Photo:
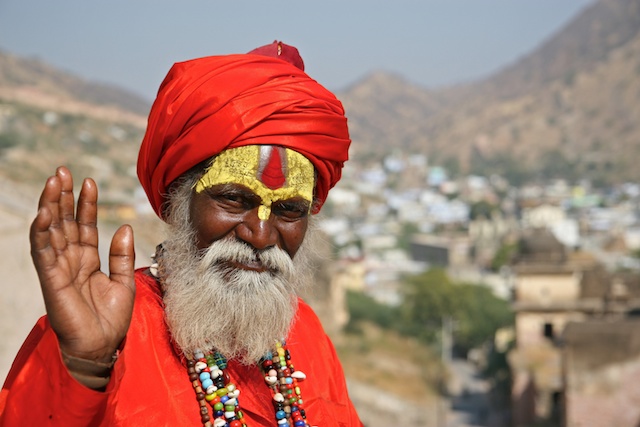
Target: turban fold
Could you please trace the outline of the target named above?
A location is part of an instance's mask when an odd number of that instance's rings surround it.
[[[328,192],[340,179],[342,166],[348,158],[349,137],[346,119],[342,105],[333,94],[307,75],[301,69],[285,60],[260,54],[259,49],[249,53],[206,57],[174,64],[161,85],[149,115],[147,130],[141,145],[138,161],[138,177],[156,213],[161,217],[168,187],[174,180],[194,166],[215,156],[225,149],[249,145],[278,145],[298,151],[312,162],[317,172],[315,195],[319,202],[316,212],[325,200]],[[278,53],[283,45],[278,43]]]

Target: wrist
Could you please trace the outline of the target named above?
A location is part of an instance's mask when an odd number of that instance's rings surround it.
[[[96,390],[102,390],[109,382],[112,369],[118,357],[118,351],[114,352],[110,361],[105,362],[86,359],[72,356],[61,350],[62,359],[71,376],[79,382],[89,388]]]

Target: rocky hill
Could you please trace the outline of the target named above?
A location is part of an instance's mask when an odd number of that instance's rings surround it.
[[[634,167],[640,154],[640,0],[601,0],[588,7],[569,24],[530,53],[497,73],[480,81],[443,89],[431,90],[409,83],[402,76],[377,73],[365,77],[340,94],[348,113],[353,140],[353,162],[379,161],[386,153],[395,150],[428,154],[430,164],[444,165],[453,172],[501,173],[515,183],[540,177],[588,178],[601,184],[640,179],[640,169]],[[36,60],[20,58],[0,52],[0,176],[27,182],[40,182],[61,162],[80,173],[97,177],[108,200],[129,199],[136,187],[134,165],[150,102],[118,88],[93,84]]]
[[[371,159],[395,147],[428,154],[431,164],[440,164],[459,171],[481,173],[502,173],[517,182],[538,177],[562,176],[569,179],[586,178],[603,184],[640,178],[640,170],[634,166],[638,159],[640,140],[640,39],[640,0],[601,0],[587,8],[563,29],[529,54],[487,79],[461,86],[432,91],[417,87],[395,76],[375,74],[357,84],[341,95],[350,118],[356,158]]]

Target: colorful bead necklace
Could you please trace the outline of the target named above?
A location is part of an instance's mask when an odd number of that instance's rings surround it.
[[[205,354],[201,351],[195,351],[194,358],[187,361],[188,374],[200,406],[201,421],[204,427],[247,427],[240,407],[238,398],[240,391],[232,382],[227,370],[227,360],[223,355],[216,351]],[[309,427],[298,382],[302,382],[307,377],[303,372],[295,370],[288,350],[283,342],[276,342],[276,349],[263,357],[260,362],[266,385],[272,390],[275,419],[278,427]]]

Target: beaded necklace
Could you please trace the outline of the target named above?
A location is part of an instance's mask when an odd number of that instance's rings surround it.
[[[227,359],[217,351],[206,353],[196,350],[192,359],[187,359],[187,371],[199,404],[202,427],[248,427],[244,420],[244,415],[240,408],[239,399],[240,390],[231,381],[227,368]],[[272,402],[278,427],[310,427],[307,421],[300,388],[298,384],[306,379],[306,375],[301,371],[296,371],[292,362],[290,353],[284,340],[277,342],[275,351],[267,353],[260,361],[260,366],[264,375],[264,381],[272,392]],[[156,247],[156,252],[151,257],[153,262],[148,270],[155,279],[160,281],[160,259],[165,250],[162,243]]]
[[[200,407],[201,420],[204,427],[247,427],[240,407],[238,398],[240,391],[232,382],[227,370],[227,360],[223,355],[216,351],[205,354],[201,351],[195,351],[192,359],[187,360],[187,370]],[[272,391],[275,419],[279,427],[309,427],[298,382],[304,381],[306,376],[303,372],[295,370],[290,355],[284,341],[276,343],[275,352],[270,352],[261,359],[260,363],[266,384]]]

